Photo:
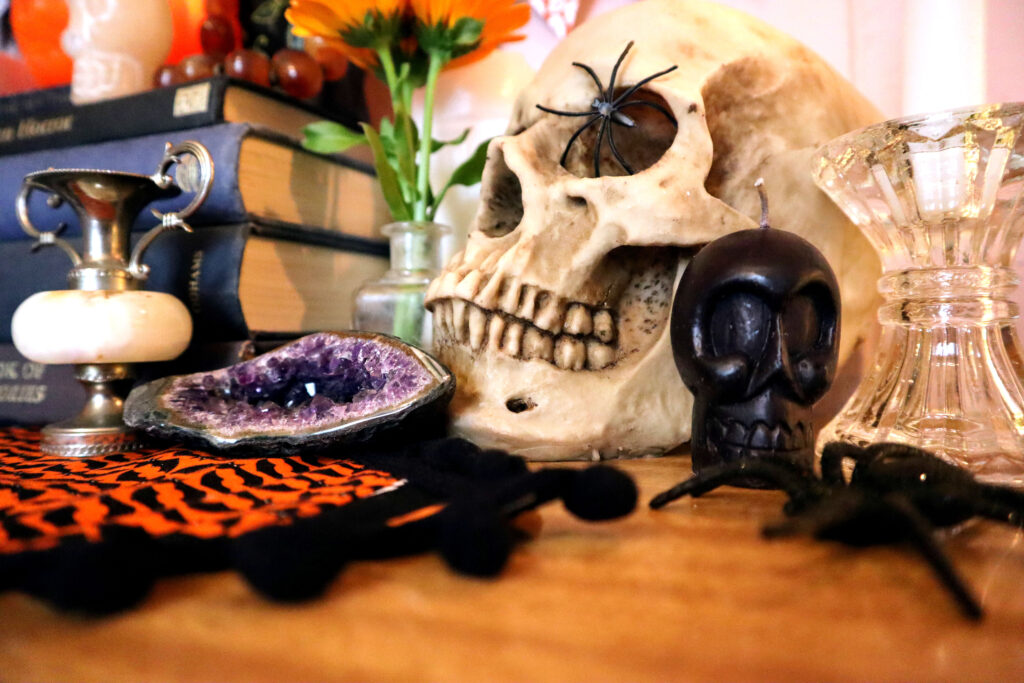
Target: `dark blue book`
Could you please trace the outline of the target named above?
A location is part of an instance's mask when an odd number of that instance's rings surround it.
[[[142,259],[152,270],[144,289],[169,293],[183,301],[193,315],[193,343],[250,339],[263,333],[294,334],[320,330],[350,328],[355,292],[364,281],[381,276],[388,266],[387,245],[376,241],[319,233],[303,234],[283,225],[249,223],[223,226],[211,226],[189,234],[182,231],[163,233],[150,246]],[[32,253],[30,240],[0,242],[0,343],[11,343],[11,317],[19,304],[37,291],[68,289],[66,278],[71,261],[59,248],[47,247]],[[69,240],[80,251],[80,239]]]
[[[0,98],[0,155],[15,154],[170,131],[182,130],[225,122],[246,122],[258,125],[296,140],[301,140],[303,126],[318,120],[330,119],[355,128],[363,109],[361,101],[324,109],[273,90],[221,75],[202,80],[81,105],[71,104],[68,86],[25,92]]]
[[[44,365],[32,362],[22,356],[11,343],[0,343],[0,427],[15,425],[20,426],[35,426],[74,416],[82,409],[87,394],[74,375],[74,368],[70,365]]]
[[[205,144],[213,157],[215,169],[213,187],[207,199],[189,221],[192,226],[221,225],[252,220],[291,224],[297,232],[322,230],[364,238],[377,238],[377,228],[389,219],[371,166],[340,156],[326,156],[305,151],[289,139],[253,125],[241,123],[224,123],[198,128],[57,149],[0,157],[0,241],[26,238],[13,208],[26,174],[52,168],[79,168],[124,171],[149,175],[156,171],[167,141],[176,144],[190,139]],[[45,192],[32,192],[29,215],[38,230],[52,230],[62,222],[68,225],[67,235],[79,234],[78,220],[67,206],[54,209],[47,206]],[[164,212],[184,207],[190,197],[184,196],[150,205]],[[147,209],[136,220],[134,229],[146,230],[156,223]]]

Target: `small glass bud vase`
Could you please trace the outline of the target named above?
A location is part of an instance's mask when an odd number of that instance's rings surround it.
[[[390,240],[390,268],[381,278],[367,282],[356,292],[353,325],[356,330],[378,332],[391,335],[429,351],[432,340],[432,328],[431,313],[424,308],[424,299],[427,286],[440,270],[451,251],[452,230],[450,226],[428,221],[404,221],[387,224],[381,230]]]

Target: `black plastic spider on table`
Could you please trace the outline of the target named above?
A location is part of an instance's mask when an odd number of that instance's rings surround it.
[[[764,536],[771,538],[802,533],[855,546],[879,545],[908,541],[914,545],[954,597],[965,616],[978,620],[984,612],[933,536],[935,528],[953,526],[978,515],[1017,526],[1024,522],[1024,491],[977,482],[969,473],[923,450],[907,445],[884,443],[861,448],[838,442],[826,445],[821,460],[822,479],[794,464],[779,458],[747,458],[703,469],[701,473],[654,497],[649,504],[654,510],[685,495],[697,496],[739,480],[756,479],[783,490],[789,499],[783,510],[790,518],[763,528]],[[848,459],[855,463],[848,484],[844,476],[844,463]]]
[[[623,109],[633,106],[644,106],[652,108],[666,116],[674,125],[678,125],[672,113],[659,103],[642,99],[629,100],[643,85],[676,69],[675,65],[642,79],[619,95],[615,96],[616,79],[621,65],[634,42],[630,41],[618,58],[612,70],[608,87],[606,89],[601,80],[590,66],[575,61],[572,65],[581,68],[593,79],[598,89],[598,96],[592,101],[590,110],[581,112],[563,111],[536,104],[537,108],[545,112],[561,116],[574,117],[589,117],[587,121],[571,136],[560,158],[560,165],[564,168],[570,149],[582,133],[600,120],[601,123],[593,153],[594,172],[595,178],[600,176],[600,154],[603,140],[607,139],[609,147],[615,159],[630,176],[636,172],[620,153],[614,141],[612,124],[632,128],[636,126],[636,121],[622,112]]]

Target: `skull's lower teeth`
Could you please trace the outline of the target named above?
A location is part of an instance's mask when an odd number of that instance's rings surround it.
[[[575,371],[604,369],[615,362],[617,351],[612,343],[618,335],[611,311],[600,310],[593,314],[585,304],[573,303],[565,308],[564,323],[560,316],[556,326],[550,313],[551,307],[542,295],[542,307],[536,307],[537,297],[533,295],[525,308],[519,307],[519,312],[532,313],[532,319],[525,319],[498,311],[486,310],[464,300],[456,298],[434,300],[430,305],[435,318],[436,344],[460,343],[470,347],[473,351],[488,350],[527,360],[542,360],[553,364],[562,369]]]
[[[727,418],[710,417],[707,421],[709,441],[725,443],[738,447],[760,450],[791,451],[800,450],[811,446],[813,442],[810,425],[800,422],[791,426],[785,423],[772,426],[758,420],[750,427],[738,421]]]

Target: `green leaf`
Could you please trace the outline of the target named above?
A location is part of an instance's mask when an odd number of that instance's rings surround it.
[[[408,206],[403,199],[398,178],[394,168],[390,164],[379,135],[369,124],[361,123],[364,134],[373,153],[377,175],[384,197],[391,211],[393,219],[397,221],[411,220],[412,216]]]
[[[450,187],[455,185],[470,186],[480,183],[487,158],[487,151],[491,139],[487,139],[480,144],[469,158],[454,170],[447,183],[432,204],[434,209],[440,205]]]
[[[470,17],[461,17],[452,27],[449,32],[449,38],[455,46],[465,47],[466,46],[474,45],[480,40],[484,24],[481,20]]]
[[[342,152],[354,146],[367,143],[367,137],[339,123],[328,121],[320,121],[308,125],[303,128],[304,138],[302,144],[304,148],[314,152],[326,154]]]
[[[491,138],[484,141],[476,148],[471,156],[462,164],[456,168],[449,180],[448,185],[454,185],[471,186],[480,182],[482,178],[482,174],[487,158],[487,151]]]
[[[465,141],[471,129],[467,127],[458,137],[448,141],[440,141],[433,138],[431,142],[431,154],[446,146],[455,146],[460,144]]]

